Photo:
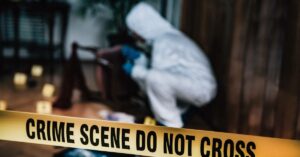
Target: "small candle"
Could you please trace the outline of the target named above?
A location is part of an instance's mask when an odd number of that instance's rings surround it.
[[[6,101],[2,100],[0,100],[0,110],[6,110],[7,109],[7,105]]]
[[[27,80],[27,76],[23,73],[15,73],[14,78],[14,84],[17,86],[24,86],[26,84]]]
[[[45,84],[43,87],[42,91],[42,95],[45,97],[49,98],[52,97],[55,91],[55,89],[54,85],[50,84]]]
[[[38,101],[36,105],[36,112],[40,114],[51,114],[52,112],[52,104],[48,101]]]
[[[39,65],[33,65],[31,69],[31,75],[35,77],[40,77],[42,75],[43,71],[43,67]]]

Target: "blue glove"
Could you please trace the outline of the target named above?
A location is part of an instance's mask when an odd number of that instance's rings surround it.
[[[133,67],[133,65],[130,61],[126,61],[128,62],[124,63],[122,67],[126,74],[131,75]]]
[[[133,61],[134,60],[140,57],[140,55],[141,55],[139,51],[127,45],[123,45],[125,46],[122,46],[121,51],[124,57],[126,57],[128,59]]]

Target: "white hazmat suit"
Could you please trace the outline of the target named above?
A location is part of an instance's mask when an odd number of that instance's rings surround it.
[[[177,100],[181,100],[187,102],[192,105],[199,107],[207,103],[214,98],[216,91],[216,82],[211,69],[210,64],[206,56],[198,46],[181,32],[173,27],[164,19],[149,5],[142,2],[135,6],[129,13],[126,18],[126,23],[129,29],[144,38],[147,42],[152,44],[152,50],[151,67],[147,69],[147,58],[143,55],[136,60],[132,70],[131,76],[142,88],[147,94],[150,100],[151,108],[157,121],[169,127],[183,127],[183,122],[181,116],[189,106],[185,105],[183,106],[177,103]]]

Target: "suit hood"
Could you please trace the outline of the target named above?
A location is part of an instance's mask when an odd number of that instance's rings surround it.
[[[175,28],[158,13],[153,7],[146,3],[142,2],[133,7],[133,8],[129,13],[126,18],[126,23],[128,28],[132,31],[133,31],[148,41],[149,41],[153,40],[161,35],[162,35],[169,32],[175,31]]]

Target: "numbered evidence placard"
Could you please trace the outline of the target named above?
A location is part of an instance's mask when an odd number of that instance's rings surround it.
[[[172,157],[170,156],[217,157],[300,157],[300,141],[253,136],[207,131],[184,129],[172,128],[146,125],[130,124],[90,119],[38,114],[34,113],[15,112],[11,111],[0,111],[0,139],[4,140],[24,142],[49,145],[87,149],[102,151],[114,152],[147,156]]]

